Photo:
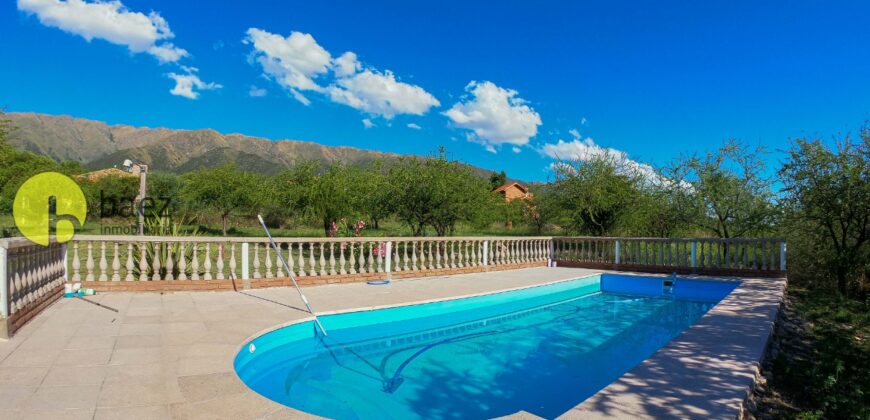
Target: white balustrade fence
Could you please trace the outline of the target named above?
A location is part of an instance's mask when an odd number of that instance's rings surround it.
[[[0,239],[0,337],[7,337],[61,293],[65,282],[65,255],[66,245],[53,242],[46,246],[37,245],[23,238],[12,238],[8,239]]]
[[[77,235],[69,246],[69,268],[71,281],[119,282],[123,281],[257,279],[284,278],[288,273],[266,238],[153,237]],[[300,278],[384,273],[425,272],[456,269],[493,267],[548,262],[550,237],[468,237],[422,238],[398,237],[394,238],[274,238],[292,274]]]
[[[721,239],[715,238],[677,239],[665,238],[615,238],[593,237],[553,237],[554,251],[554,258],[559,264],[566,265],[642,271],[711,274],[781,275],[786,269],[786,243],[783,239],[767,238],[752,239],[736,238]]]

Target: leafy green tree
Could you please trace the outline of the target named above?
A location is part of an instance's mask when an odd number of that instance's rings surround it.
[[[561,162],[555,166],[555,177],[554,187],[558,193],[558,203],[567,216],[569,225],[569,231],[600,236],[614,233],[619,226],[624,223],[637,199],[642,181],[641,174],[621,159],[610,156],[600,156],[585,161]]]
[[[237,212],[244,212],[248,213],[259,205],[257,190],[262,184],[257,176],[238,169],[234,164],[228,164],[212,169],[202,170],[186,174],[184,180],[183,195],[191,205],[217,212],[221,220],[223,236],[226,236],[230,216]]]
[[[289,182],[288,191],[290,195],[288,199],[296,209],[322,223],[324,234],[328,235],[332,224],[344,218],[356,215],[358,212],[353,205],[358,202],[356,186],[360,178],[360,170],[340,163],[324,167],[311,162],[294,167],[287,175]]]
[[[631,210],[632,214],[627,234],[638,236],[664,237],[672,237],[686,233],[691,234],[692,225],[686,222],[680,213],[680,209],[670,191],[670,186],[659,183],[647,183],[640,189],[636,201]],[[658,182],[667,182],[661,180]]]
[[[533,184],[529,186],[531,197],[525,204],[525,218],[534,230],[536,234],[540,235],[551,225],[558,225],[564,215],[564,213],[558,202],[558,193],[552,184]]]
[[[377,161],[372,164],[357,170],[354,197],[354,208],[370,219],[372,228],[376,229],[380,229],[380,222],[394,213],[395,207],[387,174],[382,161]]]
[[[191,221],[184,215],[180,214],[186,207],[182,193],[184,186],[184,182],[180,176],[172,173],[160,171],[157,171],[148,173],[147,182],[147,195],[150,199],[148,203],[154,208],[150,209],[146,208],[150,216],[156,215],[178,219],[178,220]]]
[[[472,173],[468,167],[457,162],[448,160],[445,151],[442,147],[438,154],[424,159],[414,157],[404,158],[390,171],[389,178],[393,198],[396,204],[396,215],[409,226],[415,236],[425,235],[426,226],[431,226],[440,237],[452,233],[457,223],[463,221],[482,224],[496,202],[495,194],[490,191],[490,184]]]
[[[676,160],[664,173],[668,180],[675,210],[682,220],[721,238],[739,237],[763,233],[771,230],[778,214],[772,203],[773,195],[770,179],[764,176],[765,166],[762,156],[766,153],[762,147],[751,149],[737,141],[731,139],[718,149],[703,156],[693,155]]]
[[[80,180],[78,182],[88,202],[88,211],[91,216],[111,218],[118,217],[135,217],[136,213],[134,205],[134,199],[138,192],[138,178],[123,176],[106,176],[93,181]]]
[[[507,177],[505,171],[502,171],[498,173],[493,172],[489,178],[491,189],[495,189],[507,183]]]
[[[516,226],[526,221],[525,217],[527,204],[525,200],[517,199],[509,201],[502,201],[493,207],[496,208],[499,215],[499,220],[504,223],[507,228],[512,229]]]
[[[832,148],[817,140],[796,140],[788,153],[788,158],[779,172],[785,192],[782,202],[786,215],[789,235],[800,248],[796,250],[803,257],[797,262],[812,273],[818,275],[812,266],[821,266],[834,275],[838,292],[845,295],[857,285],[857,280],[862,274],[866,275],[870,262],[870,160],[870,129],[863,129],[860,134],[860,141],[854,141],[847,137]]]
[[[41,172],[58,170],[56,162],[49,158],[24,151],[18,151],[4,142],[0,144],[0,210],[8,214],[11,210],[15,195],[18,189],[28,178]]]

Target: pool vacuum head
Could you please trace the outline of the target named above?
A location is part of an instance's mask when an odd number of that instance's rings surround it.
[[[386,285],[390,284],[390,280],[371,280],[373,281],[368,281],[367,284],[372,285]]]
[[[391,394],[396,391],[399,386],[405,381],[401,376],[394,376],[394,377],[384,382],[383,391]]]

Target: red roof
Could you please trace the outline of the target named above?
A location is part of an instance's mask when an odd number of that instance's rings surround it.
[[[525,193],[528,192],[527,188],[517,182],[512,182],[503,185],[494,190],[497,192],[502,192],[506,191],[509,187],[515,186]]]

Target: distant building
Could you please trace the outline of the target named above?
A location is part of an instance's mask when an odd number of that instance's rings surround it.
[[[517,182],[510,182],[499,187],[494,190],[501,194],[504,198],[505,202],[509,202],[517,199],[526,200],[532,198],[532,195],[525,186],[522,185]]]

